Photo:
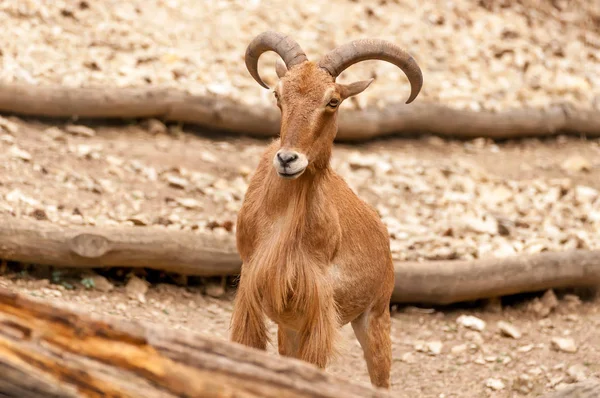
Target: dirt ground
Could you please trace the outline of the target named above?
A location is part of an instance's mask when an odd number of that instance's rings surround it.
[[[145,122],[123,126],[97,126],[83,132],[60,123],[49,124],[5,118],[1,143],[0,188],[2,213],[25,217],[47,218],[59,223],[99,224],[149,220],[147,228],[189,228],[199,233],[234,234],[234,230],[225,221],[235,222],[235,211],[243,196],[244,184],[267,142],[245,138],[204,136],[175,126],[156,132],[160,124]],[[558,300],[550,293],[504,300],[504,306],[495,303],[439,308],[393,307],[393,353],[392,390],[397,397],[502,397],[523,396],[531,397],[583,378],[600,376],[600,299],[590,295],[557,294]],[[400,170],[377,175],[377,166],[367,176],[361,176],[369,164],[356,165],[353,157],[357,151],[364,154],[362,160],[372,157],[401,162],[417,174],[430,169],[440,171],[460,165],[474,181],[498,180],[509,186],[547,183],[549,191],[553,180],[569,180],[572,186],[600,190],[599,141],[561,137],[557,139],[498,143],[445,141],[435,138],[378,141],[360,146],[337,145],[332,162],[381,213],[392,208],[387,201],[378,202],[377,191],[367,189],[373,184],[384,187]],[[68,303],[83,311],[189,330],[227,340],[234,289],[229,282],[224,291],[217,280],[189,281],[140,272],[138,277],[152,281],[147,291],[139,286],[126,285],[126,274],[96,270],[108,277],[109,292],[97,275],[10,264],[0,279],[0,286],[56,302]],[[344,326],[345,346],[342,356],[329,367],[330,372],[361,383],[369,382],[361,351],[349,326]],[[414,209],[423,205],[415,192],[396,191],[397,199]],[[459,315],[474,315],[487,323],[481,331],[462,325]],[[509,322],[523,335],[517,339],[503,336],[497,321]],[[572,339],[576,352],[558,351],[551,342],[556,338]],[[518,243],[530,238],[517,232],[507,238],[519,250]],[[590,242],[598,238],[597,224],[587,221]],[[551,239],[534,224],[529,229],[538,229],[535,239]],[[427,217],[421,214],[416,224],[427,230]],[[471,232],[471,237],[495,235],[489,232]],[[478,194],[472,205],[488,199]],[[426,257],[427,247],[414,247]],[[564,230],[577,232],[576,224]],[[441,206],[450,214],[453,206]],[[402,243],[406,238],[396,236],[394,240]],[[461,242],[458,236],[448,247]],[[589,204],[597,211],[597,202]],[[542,187],[538,194],[548,194]]]

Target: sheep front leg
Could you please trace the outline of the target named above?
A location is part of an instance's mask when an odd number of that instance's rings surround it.
[[[258,305],[254,296],[249,291],[244,279],[243,272],[242,272],[231,319],[231,341],[262,350],[266,350],[266,346],[268,342],[267,328],[265,321],[265,315]]]
[[[356,336],[363,350],[371,382],[375,387],[390,388],[390,379],[392,356],[392,348],[390,332],[391,326],[391,321],[389,309],[386,301],[359,316],[351,323]]]
[[[339,324],[335,305],[332,292],[329,288],[321,285],[316,301],[310,304],[309,315],[299,335],[299,349],[298,356],[300,359],[313,364],[322,369],[326,368],[328,362],[337,351],[335,345],[338,337],[339,329]]]

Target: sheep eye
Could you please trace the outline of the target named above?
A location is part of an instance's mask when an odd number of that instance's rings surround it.
[[[334,108],[338,106],[340,101],[336,98],[334,98],[329,101],[328,106]]]

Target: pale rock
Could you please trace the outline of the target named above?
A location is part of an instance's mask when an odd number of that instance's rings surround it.
[[[58,141],[64,141],[65,139],[65,132],[60,129],[57,127],[51,127],[44,130],[43,134],[53,140]]]
[[[592,167],[591,162],[587,159],[580,155],[575,155],[570,157],[561,163],[561,167],[566,171],[571,172],[575,172],[590,171]]]
[[[9,144],[14,144],[15,140],[16,139],[12,136],[8,134],[3,134],[1,135],[0,136],[0,141]]]
[[[185,189],[189,184],[189,182],[184,178],[178,177],[173,175],[169,175],[166,179],[170,186],[176,188],[181,189]]]
[[[9,149],[9,153],[12,157],[20,159],[25,161],[29,161],[32,159],[32,155],[28,152],[22,149],[15,145],[14,145]]]
[[[552,310],[556,308],[559,304],[558,300],[553,290],[549,289],[543,295],[541,300],[544,305]]]
[[[420,341],[415,344],[415,348],[418,352],[422,352],[427,353],[431,355],[439,355],[441,352],[443,347],[443,343],[441,341],[437,341],[425,342]]]
[[[567,370],[567,374],[572,378],[574,382],[580,382],[584,380],[588,377],[587,375],[587,371],[586,367],[580,364],[570,366]]]
[[[579,203],[592,203],[599,195],[599,191],[591,187],[579,185],[575,187],[575,197]]]
[[[92,281],[94,289],[103,292],[107,292],[111,291],[114,287],[114,286],[108,279],[101,275],[95,275],[91,276],[88,278]]]
[[[416,361],[415,355],[411,352],[407,352],[403,354],[400,359],[402,362],[409,363],[415,363]]]
[[[470,216],[465,216],[462,220],[463,227],[466,229],[476,233],[487,233],[495,236],[498,232],[498,228],[497,221],[491,218],[484,219],[485,220]]]
[[[532,344],[527,344],[529,345],[522,346],[517,348],[517,351],[522,353],[526,353],[531,351],[534,347],[534,345]]]
[[[514,339],[520,339],[522,335],[520,331],[513,325],[507,322],[503,321],[498,321],[497,325],[502,335],[513,338]]]
[[[87,137],[94,137],[96,134],[95,130],[89,127],[81,125],[68,125],[65,127],[65,131],[73,135],[75,135]]]
[[[576,344],[572,338],[554,337],[551,341],[552,346],[555,350],[564,352],[569,353],[575,353],[578,349]]]
[[[150,134],[155,135],[161,134],[165,134],[169,131],[168,130],[166,126],[163,122],[159,120],[154,118],[149,118],[144,124],[144,126]]]
[[[462,315],[457,318],[456,322],[461,325],[467,328],[478,331],[483,331],[486,326],[486,322],[481,319],[474,316],[468,315]]]
[[[176,198],[175,200],[177,204],[184,207],[188,209],[201,209],[202,207],[202,203],[197,200],[193,198]]]
[[[19,126],[15,123],[6,118],[0,116],[0,128],[11,134],[16,134],[19,130]]]
[[[144,296],[148,290],[149,286],[148,282],[139,278],[136,276],[132,276],[127,283],[125,289],[127,294],[130,299],[136,299],[142,302],[145,302],[145,298]]]
[[[470,330],[465,333],[465,338],[466,338],[474,343],[479,346],[481,346],[484,342],[484,340],[480,332],[472,330]]]
[[[509,200],[514,196],[514,192],[506,187],[501,185],[502,186],[497,186],[490,190],[486,190],[481,196],[481,199],[487,203],[491,203],[496,204],[505,202]]]
[[[494,256],[502,258],[504,257],[508,257],[516,255],[517,253],[512,245],[508,243],[503,242],[492,252]]]
[[[451,348],[451,353],[455,355],[461,354],[461,353],[465,352],[468,348],[467,344],[459,344],[461,345],[456,345]]]
[[[499,391],[504,389],[506,384],[499,379],[495,378],[490,378],[486,380],[486,386],[491,389],[495,391]]]
[[[530,311],[536,313],[538,316],[543,318],[549,315],[558,305],[558,301],[552,289],[548,289],[544,294],[541,299],[536,298],[531,302],[529,303],[528,308]]]

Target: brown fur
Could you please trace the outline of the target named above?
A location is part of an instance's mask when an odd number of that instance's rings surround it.
[[[233,341],[264,350],[268,340],[265,322],[265,315],[278,324],[278,345],[280,354],[300,358],[324,369],[336,350],[337,335],[341,326],[350,322],[363,349],[372,383],[377,386],[389,387],[391,356],[389,303],[394,284],[394,275],[387,230],[376,212],[356,195],[330,166],[331,151],[337,130],[337,108],[328,108],[327,104],[333,96],[341,101],[364,90],[371,81],[345,85],[337,84],[331,76],[311,62],[307,61],[293,67],[283,75],[277,89],[282,116],[280,137],[267,148],[250,182],[237,222],[237,245],[243,264],[231,325]],[[279,148],[292,149],[307,156],[309,164],[304,173],[294,180],[287,180],[278,176],[271,162]]]

